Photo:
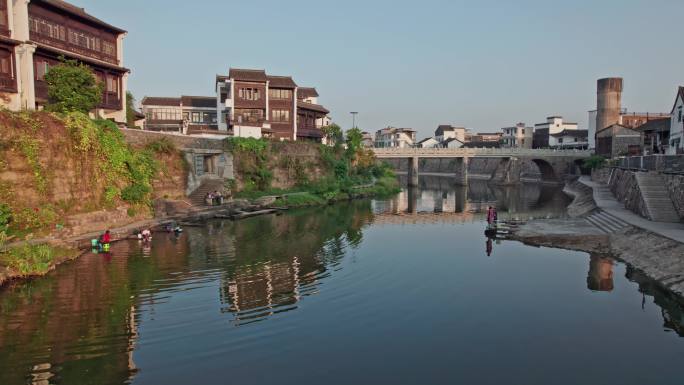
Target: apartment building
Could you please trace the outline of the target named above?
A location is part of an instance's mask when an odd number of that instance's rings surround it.
[[[376,131],[375,136],[375,148],[405,148],[414,147],[416,140],[416,131],[409,128],[402,128],[389,127]]]
[[[501,143],[502,147],[513,148],[532,148],[534,127],[526,127],[524,123],[519,123],[514,126],[502,128],[502,132]]]
[[[547,118],[547,122],[535,124],[533,138],[533,148],[551,148],[556,146],[557,142],[551,134],[558,134],[565,131],[578,130],[578,123],[565,122],[561,116],[552,116]]]
[[[251,137],[271,137],[282,140],[311,140],[319,142],[324,138],[320,128],[329,122],[328,116],[329,111],[318,103],[318,93],[314,88],[302,87],[302,95],[297,94],[301,90],[290,76],[274,76],[266,74],[265,70],[230,68],[228,76],[216,76],[216,108],[218,119],[217,130],[234,136]]]
[[[160,131],[199,135],[227,135],[227,133],[218,131],[216,103],[216,98],[212,96],[182,96],[180,97],[146,97],[141,101],[142,113],[145,117],[142,129],[154,131]]]
[[[674,104],[671,112],[669,132],[669,139],[668,154],[684,154],[684,87],[679,86]]]
[[[109,24],[89,14],[83,9],[60,0],[30,0],[14,1],[0,0],[0,105],[11,110],[30,109],[40,109],[48,102],[48,92],[45,76],[51,67],[59,63],[61,57],[81,62],[89,66],[95,75],[105,86],[102,100],[93,113],[103,118],[111,119],[122,124],[126,121],[125,100],[129,70],[123,67],[123,40],[126,34],[124,30]]]

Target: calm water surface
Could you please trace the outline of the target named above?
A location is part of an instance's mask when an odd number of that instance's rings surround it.
[[[661,291],[638,272],[608,258],[570,251],[529,247],[516,242],[484,238],[482,208],[496,202],[501,217],[563,217],[567,199],[557,188],[532,186],[497,190],[475,180],[466,188],[454,187],[451,179],[434,177],[421,179],[421,188],[408,190],[387,201],[364,201],[248,219],[240,222],[214,221],[203,227],[188,227],[181,237],[157,233],[149,249],[135,241],[115,244],[110,255],[87,255],[42,279],[14,285],[0,291],[0,384],[349,384],[353,383],[402,384],[480,383],[485,384],[682,384],[684,355],[684,313],[676,299]]]

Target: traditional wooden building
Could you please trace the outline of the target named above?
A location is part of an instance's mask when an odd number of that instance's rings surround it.
[[[294,140],[303,139],[321,141],[323,137],[321,127],[330,122],[327,118],[329,111],[317,103],[318,94],[314,88],[300,88],[290,76],[268,76],[264,70],[230,68],[228,76],[216,76],[216,99],[218,121],[217,130],[233,136],[250,137],[271,137],[282,140]]]
[[[59,63],[61,57],[78,61],[89,66],[105,87],[102,101],[93,112],[99,116],[122,123],[126,121],[125,104],[128,70],[123,65],[123,42],[126,32],[89,14],[83,9],[60,0],[32,0],[14,1],[0,0],[0,105],[13,110],[42,108],[47,102],[48,92],[45,77],[50,67]]]

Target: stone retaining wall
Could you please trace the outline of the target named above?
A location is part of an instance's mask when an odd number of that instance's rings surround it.
[[[674,205],[681,219],[684,220],[684,175],[665,175],[666,185],[667,188]]]
[[[609,187],[611,191],[618,201],[624,203],[625,207],[635,213],[645,218],[649,218],[648,210],[647,210],[636,179],[635,172],[621,169],[615,169],[614,174]]]

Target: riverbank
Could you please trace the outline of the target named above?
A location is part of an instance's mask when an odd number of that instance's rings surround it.
[[[223,219],[238,220],[259,215],[273,214],[285,210],[304,207],[323,206],[338,202],[375,197],[384,197],[399,191],[397,179],[388,176],[377,179],[373,183],[351,187],[349,191],[320,195],[310,191],[283,193],[278,195],[254,194],[252,199],[239,198],[229,201],[222,205],[197,208],[181,215],[139,221],[122,226],[110,229],[114,242],[132,239],[134,231],[146,228],[155,228],[161,232],[167,224],[174,223],[189,226],[197,225],[213,219]],[[12,243],[5,246],[0,254],[0,287],[11,281],[41,277],[56,269],[59,265],[76,259],[90,252],[91,239],[97,238],[102,232],[91,232],[64,238],[53,237]]]
[[[665,289],[678,295],[680,299],[684,298],[684,244],[668,237],[638,226],[639,221],[631,221],[629,217],[622,217],[631,225],[610,233],[604,232],[587,221],[586,217],[602,210],[595,200],[593,187],[580,181],[574,181],[566,186],[566,192],[573,197],[573,201],[568,208],[568,212],[572,218],[560,220],[537,220],[526,223],[513,231],[510,238],[532,246],[560,248],[610,256],[624,262],[641,271],[649,278]]]

